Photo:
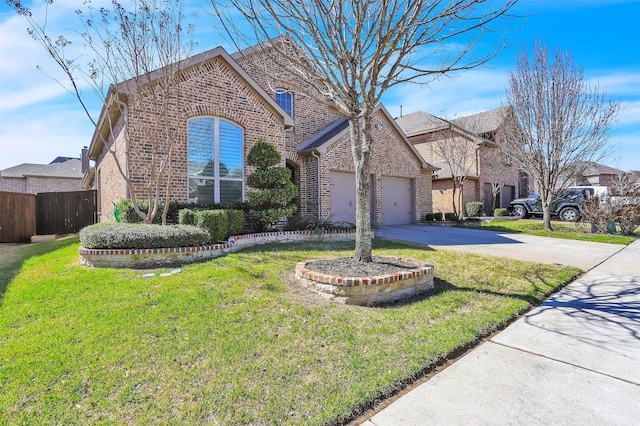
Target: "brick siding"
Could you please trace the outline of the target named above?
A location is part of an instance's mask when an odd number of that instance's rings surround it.
[[[0,180],[0,191],[37,194],[47,192],[65,192],[78,191],[82,190],[81,184],[82,178],[76,178],[52,177],[28,176],[26,177],[3,177]]]
[[[183,72],[179,92],[169,105],[168,115],[157,109],[157,102],[140,96],[128,105],[128,148],[125,142],[125,134],[122,128],[118,129],[116,146],[120,155],[128,151],[129,175],[134,196],[144,199],[148,198],[147,189],[154,152],[153,142],[164,136],[153,133],[158,120],[163,120],[174,142],[170,187],[172,200],[188,201],[187,156],[187,119],[199,116],[212,116],[232,121],[244,129],[244,158],[258,139],[263,137],[283,153],[282,166],[287,164],[297,172],[299,214],[306,216],[317,216],[319,194],[323,213],[330,210],[329,170],[354,170],[348,138],[340,141],[323,156],[321,163],[312,155],[299,155],[297,147],[343,117],[334,108],[297,93],[293,92],[293,108],[294,128],[285,131],[282,117],[264,100],[221,58],[215,57]],[[414,180],[416,190],[414,194],[416,221],[431,211],[431,173],[421,169],[419,160],[387,121],[378,117],[375,122],[382,125],[382,129],[374,129],[373,137],[376,142],[372,172],[376,177],[376,205],[380,206],[380,180],[382,176],[406,177]],[[100,221],[108,220],[112,204],[127,196],[126,185],[116,169],[115,161],[105,150],[96,162],[96,176],[98,181]],[[275,100],[275,90],[288,88],[271,80],[265,66],[275,66],[268,57],[251,55],[237,59],[238,64]],[[244,170],[245,178],[254,169],[245,164]],[[318,166],[320,170],[321,189],[318,195]],[[125,164],[124,157],[119,156],[121,164]],[[166,189],[166,177],[161,187]]]

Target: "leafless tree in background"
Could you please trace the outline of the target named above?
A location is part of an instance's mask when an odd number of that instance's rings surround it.
[[[46,17],[39,23],[30,10],[16,0],[7,0],[8,4],[27,20],[29,34],[39,42],[68,78],[68,84],[60,83],[77,98],[83,110],[96,129],[96,134],[108,150],[125,182],[135,211],[144,222],[151,223],[164,199],[162,218],[165,224],[169,205],[172,155],[177,136],[175,121],[180,109],[180,76],[193,47],[192,33],[194,27],[184,24],[184,0],[138,0],[128,9],[114,0],[109,7],[92,6],[91,1],[84,2],[82,8],[75,11],[79,18],[78,27],[68,31],[74,35],[79,35],[86,48],[86,56],[74,57],[68,52],[72,43],[70,34],[55,36],[48,33]],[[114,142],[119,136],[118,118],[127,119],[129,110],[141,111],[143,107],[151,112],[147,124],[136,129],[126,128],[123,145],[128,148],[130,137],[152,141],[148,156],[143,163],[145,178],[143,182],[131,182],[126,159],[131,153]],[[134,184],[141,186],[149,201],[148,213],[141,211],[135,198],[138,191]],[[89,105],[98,98],[105,106],[100,118],[91,114]],[[42,0],[46,8],[55,7],[52,0]],[[89,94],[82,91],[89,86]],[[104,134],[102,128],[108,129]]]
[[[453,72],[478,67],[494,57],[503,45],[502,37],[489,49],[477,54],[479,43],[487,41],[487,33],[493,30],[517,0],[502,1],[468,0],[409,1],[405,0],[364,1],[354,0],[229,0],[224,3],[211,1],[214,13],[238,50],[259,42],[272,53],[279,69],[266,69],[276,88],[283,83],[291,90],[336,108],[348,118],[356,179],[356,261],[371,262],[370,182],[370,161],[375,144],[371,136],[371,126],[374,109],[388,89],[399,84],[414,83],[428,84],[439,77]]]
[[[509,166],[505,159],[505,155],[502,148],[498,143],[496,145],[488,148],[485,155],[484,174],[486,177],[486,182],[490,184],[492,201],[491,212],[495,211],[497,197],[504,187],[506,183],[510,178]]]
[[[434,142],[434,153],[440,157],[439,164],[443,164],[443,168],[450,173],[452,180],[452,201],[453,213],[462,219],[464,214],[464,207],[463,203],[464,191],[464,182],[469,175],[477,175],[477,155],[478,143],[470,139],[471,135],[467,137],[461,135],[462,130],[456,131],[451,130],[453,126],[449,123],[449,128],[442,131],[442,137],[438,139]]]
[[[604,92],[597,87],[591,88],[584,78],[582,69],[574,65],[572,57],[567,53],[558,50],[550,57],[548,50],[542,43],[536,43],[531,57],[525,52],[519,54],[515,70],[510,74],[506,103],[511,109],[505,118],[505,130],[502,138],[509,143],[504,151],[509,162],[532,177],[537,182],[543,209],[544,230],[552,230],[550,208],[555,192],[567,185],[569,177],[581,172],[576,167],[598,161],[606,155],[608,136],[619,111],[619,102],[607,100]]]

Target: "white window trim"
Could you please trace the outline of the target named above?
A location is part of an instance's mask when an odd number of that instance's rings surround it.
[[[214,184],[214,203],[220,203],[220,180],[241,182],[241,202],[245,202],[245,170],[244,146],[245,142],[244,137],[244,128],[234,121],[222,117],[214,116],[202,115],[191,117],[187,120],[187,162],[189,158],[188,124],[191,120],[207,118],[214,120],[213,134],[214,176],[191,176],[187,170],[187,178],[186,182],[187,188],[187,198],[188,202],[196,202],[189,195],[190,190],[189,183],[189,179],[212,180]],[[233,124],[242,130],[241,140],[242,162],[241,178],[220,177],[219,168],[220,158],[219,135],[219,124],[221,120]]]
[[[292,92],[286,89],[282,88],[277,88],[275,91],[276,95],[285,93],[290,95],[291,99],[291,111],[290,115],[293,119],[294,115],[294,96]],[[283,110],[285,108],[280,105]]]

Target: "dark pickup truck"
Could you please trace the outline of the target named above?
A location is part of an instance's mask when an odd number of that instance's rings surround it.
[[[594,187],[570,187],[559,192],[554,198],[551,204],[551,215],[557,215],[562,221],[577,221],[580,216],[580,208],[583,202],[599,191],[594,191]],[[538,194],[532,194],[525,198],[516,199],[510,202],[510,209],[513,215],[525,218],[531,216],[542,216],[543,214],[541,201]]]

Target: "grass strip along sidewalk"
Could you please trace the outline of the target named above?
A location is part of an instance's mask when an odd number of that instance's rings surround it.
[[[388,241],[375,241],[375,254],[428,260],[436,266],[436,288],[430,295],[388,307],[360,307],[335,304],[303,289],[292,277],[296,261],[353,254],[353,243],[269,245],[236,253],[207,262],[183,267],[180,272],[143,278],[144,271],[84,268],[78,264],[77,242],[25,261],[6,289],[0,307],[0,424],[62,424],[91,423],[164,424],[177,423],[318,425],[336,423],[351,417],[420,375],[438,360],[498,328],[579,273],[578,269],[446,251],[436,251]]]
[[[628,236],[608,234],[599,234],[591,233],[591,225],[586,223],[573,223],[557,221],[552,222],[553,232],[544,231],[544,225],[541,219],[519,219],[517,220],[505,220],[483,221],[481,225],[463,225],[470,228],[497,231],[522,233],[530,235],[549,237],[595,242],[628,245],[640,237],[640,228],[636,230],[633,236]]]

